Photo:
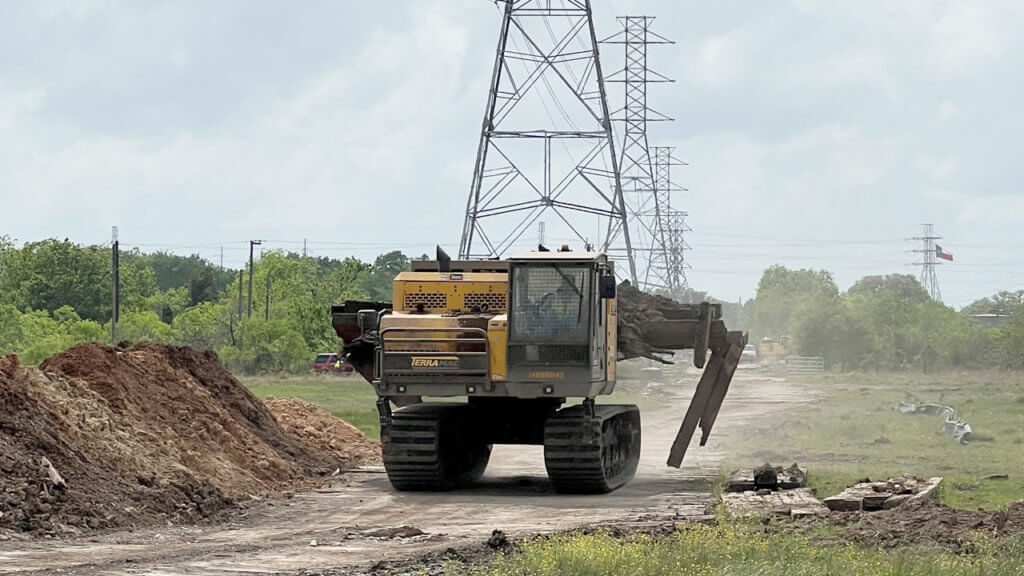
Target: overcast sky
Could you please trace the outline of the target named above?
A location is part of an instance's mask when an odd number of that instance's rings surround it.
[[[200,254],[228,266],[241,264],[247,239],[265,239],[267,248],[300,249],[305,238],[312,253],[370,259],[383,250],[398,249],[417,256],[439,242],[456,253],[497,38],[498,10],[487,0],[283,2],[122,2],[114,1],[20,2],[0,0],[0,232],[25,242],[54,236],[84,243],[106,243],[115,224],[125,245]],[[690,164],[675,171],[675,181],[689,189],[677,202],[690,213],[690,284],[725,300],[752,297],[762,269],[773,263],[833,270],[842,289],[866,274],[917,273],[907,238],[918,233],[922,222],[933,223],[956,261],[937,272],[945,301],[958,307],[1000,289],[1024,289],[1024,163],[1020,158],[1024,119],[1024,4],[1018,0],[965,2],[898,1],[684,2],[677,0],[593,0],[599,37],[616,32],[616,14],[656,15],[655,30],[677,44],[651,48],[651,66],[677,82],[650,88],[650,104],[677,121],[651,127],[651,144],[677,146],[676,156]],[[607,69],[620,67],[618,48],[603,50]],[[615,99],[622,85],[609,85]]]

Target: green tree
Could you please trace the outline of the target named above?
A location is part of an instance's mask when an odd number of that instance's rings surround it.
[[[375,261],[366,280],[366,291],[371,300],[390,301],[392,296],[393,279],[401,272],[409,269],[409,259],[399,251],[393,251],[378,256]]]
[[[27,243],[20,249],[12,252],[9,248],[5,257],[5,271],[0,288],[0,293],[4,293],[6,302],[11,303],[21,310],[53,310],[69,304],[84,318],[101,321],[110,317],[110,252],[97,246],[83,247],[65,240],[48,239],[40,242]]]
[[[930,297],[917,278],[909,274],[890,274],[884,275],[865,276],[852,285],[847,293],[852,295],[861,294],[877,294],[887,293],[916,302],[921,303],[928,301]]]
[[[1024,290],[1016,291],[1001,291],[991,296],[977,300],[963,309],[962,312],[969,315],[984,314],[989,314],[1012,315],[1024,305]]]
[[[217,298],[218,292],[213,266],[206,265],[196,270],[190,278],[188,285],[191,306],[195,306],[203,302],[212,302]]]
[[[1008,370],[1024,370],[1024,304],[1010,310],[1013,318],[991,332],[994,354],[994,362],[999,366]]]
[[[758,285],[756,296],[750,306],[750,328],[752,339],[756,341],[767,336],[774,337],[789,334],[793,326],[794,314],[803,306],[813,305],[812,301],[816,299],[832,300],[838,297],[838,288],[831,274],[824,270],[792,270],[780,265],[773,265],[764,271]]]

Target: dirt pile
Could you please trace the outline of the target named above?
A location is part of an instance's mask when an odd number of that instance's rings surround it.
[[[318,406],[299,399],[288,399],[266,398],[263,402],[286,431],[304,440],[306,444],[314,447],[323,452],[334,454],[340,461],[351,464],[376,463],[381,461],[380,443],[367,437],[354,426],[334,416]]]
[[[835,538],[843,542],[856,542],[864,545],[887,548],[916,543],[933,543],[958,553],[967,552],[979,533],[992,537],[1020,534],[1024,527],[1024,504],[1013,504],[1005,511],[961,510],[950,508],[936,500],[925,499],[888,510],[870,512],[830,513],[827,518],[828,524],[838,526],[839,530],[830,534],[829,539]]]
[[[282,428],[267,407],[227,372],[212,352],[145,343],[122,351],[92,343],[78,345],[45,361],[39,368],[21,366],[13,355],[0,359],[0,528],[68,534],[87,529],[209,517],[233,501],[298,485],[346,464],[338,454],[307,443]]]

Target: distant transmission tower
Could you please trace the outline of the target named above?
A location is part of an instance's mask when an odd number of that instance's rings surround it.
[[[628,276],[635,282],[637,277],[613,134],[593,21],[590,0],[505,0],[496,56],[459,251],[461,258],[500,257],[509,252],[545,213],[554,212],[557,217],[547,231],[548,238],[578,242],[580,248],[590,244],[604,252],[621,255],[628,263]]]
[[[668,207],[659,207],[655,187],[655,174],[648,143],[648,122],[672,120],[648,106],[647,84],[673,82],[668,78],[648,68],[647,47],[652,44],[671,44],[674,43],[652,32],[650,28],[655,18],[647,16],[625,16],[618,19],[623,28],[620,32],[602,41],[602,43],[623,45],[625,53],[624,68],[608,76],[608,82],[623,83],[625,90],[624,106],[612,115],[613,120],[623,122],[621,155],[619,162],[621,179],[630,199],[626,203],[633,234],[632,241],[635,258],[646,270],[641,274],[643,287],[649,289],[648,279],[654,254],[665,249],[657,232],[657,214]]]
[[[938,265],[935,241],[943,238],[935,235],[933,224],[922,224],[922,235],[909,239],[922,242],[922,249],[912,250],[913,253],[922,254],[921,261],[913,263],[916,267],[921,265],[920,282],[932,299],[938,302],[942,301],[941,294],[935,271],[936,266]]]
[[[689,287],[686,271],[690,266],[686,263],[685,252],[691,248],[685,241],[685,234],[691,230],[686,222],[687,212],[672,208],[672,192],[686,190],[676,186],[671,179],[671,167],[685,164],[672,157],[673,147],[654,147],[655,184],[654,188],[656,197],[654,215],[655,250],[652,250],[646,285],[651,289],[659,289],[668,292],[673,298],[680,299]]]

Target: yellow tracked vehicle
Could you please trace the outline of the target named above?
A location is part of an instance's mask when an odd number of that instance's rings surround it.
[[[448,490],[473,481],[482,476],[494,444],[543,444],[545,465],[554,488],[560,492],[603,493],[622,486],[634,476],[640,453],[640,416],[636,405],[596,404],[597,396],[612,394],[615,388],[619,330],[614,265],[603,253],[542,250],[502,260],[452,262],[439,248],[437,261],[417,261],[394,280],[393,303],[351,301],[332,307],[332,325],[344,342],[343,354],[373,386],[378,396],[383,460],[391,484],[398,490]],[[728,332],[720,318],[720,308],[712,304],[674,305],[650,312],[656,318],[632,327],[652,350],[694,349],[694,363],[705,370],[669,455],[668,465],[678,467],[698,424],[706,441],[747,339],[745,332]],[[424,398],[466,397],[466,402],[424,402]],[[569,399],[582,399],[582,403],[563,407]]]

